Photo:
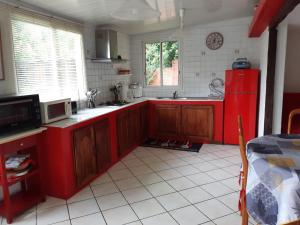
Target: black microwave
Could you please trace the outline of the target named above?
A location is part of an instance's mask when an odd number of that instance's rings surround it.
[[[18,95],[4,96],[0,96],[0,135],[4,135],[6,134],[24,131],[40,127],[41,125],[40,103],[39,99],[39,95],[35,94],[36,95]]]

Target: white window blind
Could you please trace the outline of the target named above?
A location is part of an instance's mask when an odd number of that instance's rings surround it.
[[[84,95],[86,88],[82,39],[82,34],[79,32],[68,30],[66,26],[57,26],[49,21],[26,16],[14,15],[11,20],[12,26],[14,53],[15,68],[17,77],[18,91],[21,94],[38,93],[41,99],[48,99],[66,97],[70,97],[74,100],[80,100]]]

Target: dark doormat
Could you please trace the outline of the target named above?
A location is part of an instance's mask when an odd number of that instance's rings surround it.
[[[199,152],[201,147],[202,147],[202,143],[193,143],[186,141],[185,142],[181,141],[164,140],[154,139],[148,139],[147,142],[146,140],[142,146],[146,147],[161,148],[167,149],[184,151],[189,152]]]

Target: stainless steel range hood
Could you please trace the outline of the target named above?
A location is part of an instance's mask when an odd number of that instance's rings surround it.
[[[93,58],[92,61],[97,62],[109,63],[114,62],[123,62],[128,60],[124,59],[123,59],[121,55],[118,55],[118,36],[117,31],[112,30],[108,29],[97,29],[95,32],[96,58]]]

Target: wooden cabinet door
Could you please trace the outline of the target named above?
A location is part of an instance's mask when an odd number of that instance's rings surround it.
[[[177,105],[172,105],[163,104],[159,105],[155,106],[156,128],[156,134],[159,136],[178,136],[180,133],[181,127],[180,129],[181,111],[181,106]]]
[[[96,150],[97,167],[98,173],[108,167],[111,163],[111,156],[110,133],[109,120],[105,119],[101,121],[94,124]]]
[[[213,106],[197,105],[199,106],[192,105],[188,105],[190,106],[182,106],[182,134],[190,139],[195,141],[208,140],[212,140],[213,136],[213,128],[214,114],[214,110]]]
[[[129,112],[125,111],[120,113],[117,115],[117,134],[118,146],[118,150],[119,156],[121,156],[125,154],[130,144],[129,141],[129,118],[128,113]]]
[[[136,109],[130,109],[128,112],[128,121],[129,119],[128,126],[128,135],[129,145],[128,147],[130,148],[139,143],[139,139],[140,131],[139,133],[140,125],[140,113],[139,108],[134,108]]]
[[[96,174],[97,170],[96,163],[96,155],[95,146],[94,131],[92,126],[88,126],[75,130],[73,135],[74,151],[74,157],[75,173],[77,184],[77,186],[79,186],[85,182],[87,180]]]
[[[140,107],[140,133],[139,137],[140,139],[139,138],[140,143],[142,143],[147,139],[148,135],[148,105],[144,105]]]

